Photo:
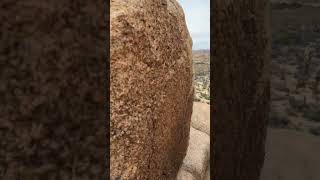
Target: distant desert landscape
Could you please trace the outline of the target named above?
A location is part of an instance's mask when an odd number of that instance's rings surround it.
[[[320,73],[320,1],[316,0],[292,0],[290,1],[272,1],[271,12],[272,48],[271,71],[271,110],[269,116],[269,127],[266,144],[266,151],[264,167],[261,176],[261,180],[316,180],[320,179],[320,174],[319,170],[320,160],[319,156],[320,146]]]
[[[194,99],[195,101],[210,104],[210,50],[194,50],[193,53],[193,57],[194,77],[194,82],[195,92]]]
[[[300,1],[295,1],[295,5],[282,3],[273,3],[271,7],[272,50],[271,73],[271,108],[269,126],[276,128],[283,128],[320,136],[320,87],[319,83],[320,79],[320,7],[308,4],[296,3]],[[304,1],[309,3],[317,1]]]

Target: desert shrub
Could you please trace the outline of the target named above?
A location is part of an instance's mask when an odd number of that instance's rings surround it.
[[[280,79],[284,81],[286,81],[286,73],[284,69],[281,69],[280,75]]]
[[[298,112],[293,109],[289,107],[285,109],[287,110],[286,111],[288,115],[293,116],[297,116],[298,114]]]
[[[305,88],[309,79],[311,75],[311,71],[312,67],[311,65],[311,61],[313,54],[314,49],[313,49],[310,47],[305,47],[302,52],[296,54],[299,61],[299,66],[298,64],[297,70],[295,74],[295,78],[297,78],[297,83],[296,88]]]
[[[319,92],[318,88],[320,80],[320,70],[319,70],[316,75],[315,78],[315,80],[313,84],[312,90],[314,95],[317,96],[315,95],[319,94]]]
[[[288,92],[289,90],[283,82],[272,82],[272,88],[273,88],[279,91],[284,92]]]
[[[201,99],[199,97],[199,95],[198,97],[195,93],[194,96],[193,101],[198,102],[200,102]]]
[[[306,108],[306,105],[303,100],[299,100],[297,99],[293,96],[289,96],[288,100],[290,105],[295,109],[301,111],[305,108]]]
[[[278,128],[285,128],[289,126],[290,122],[290,121],[287,116],[282,116],[279,114],[275,112],[271,112],[269,115],[269,119],[268,124],[269,127]]]
[[[318,136],[320,136],[320,126],[318,127],[310,128],[309,131],[311,134]]]
[[[318,111],[313,111],[305,112],[303,113],[303,117],[304,117],[309,120],[312,121],[320,122],[320,110]]]
[[[285,95],[273,93],[271,96],[271,100],[274,101],[282,101],[287,99],[287,97]]]
[[[301,44],[303,43],[303,39],[297,34],[292,32],[279,32],[274,35],[275,39],[274,37],[274,43],[284,45]]]
[[[209,95],[205,93],[201,93],[202,97],[207,100],[210,100],[210,96]]]

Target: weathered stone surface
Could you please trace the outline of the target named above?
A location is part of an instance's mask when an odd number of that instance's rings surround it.
[[[197,179],[193,174],[182,167],[181,169],[180,167],[180,169],[177,176],[176,180],[197,180]]]
[[[127,1],[121,0],[119,1],[111,1],[111,39],[110,43],[111,51],[111,85],[110,89],[111,121],[111,147],[111,178],[132,179],[175,179],[178,170],[186,153],[188,141],[193,99],[192,76],[192,54],[191,50],[192,42],[187,29],[182,9],[175,0],[135,0]]]
[[[104,19],[104,8],[99,1],[57,1],[53,0],[43,1],[32,0],[24,1],[0,0],[0,74],[0,166],[0,180],[22,179],[27,180],[54,179],[102,179],[106,169],[105,164],[106,138],[104,98],[105,90],[104,82],[105,78],[105,32],[106,26]]]
[[[192,121],[190,131],[189,145],[188,147],[187,154],[179,171],[177,178],[177,180],[181,179],[181,180],[194,178],[197,180],[206,180],[210,179],[210,135],[209,137],[210,129],[210,106],[204,103],[194,102],[193,107],[192,117]],[[194,128],[198,126],[198,129]],[[191,174],[192,176],[187,175]]]
[[[210,105],[203,103],[198,102],[194,102],[193,109],[191,124],[192,127],[202,132],[204,132],[209,135],[210,135]]]
[[[212,95],[214,100],[214,117],[212,122],[212,142],[213,146],[212,163],[211,165],[213,170],[211,176],[215,179],[255,180],[259,179],[264,159],[264,147],[270,103],[269,62],[270,49],[269,16],[268,0],[243,0],[239,1],[233,0],[214,0],[212,3],[211,16],[214,22],[211,30],[214,44],[212,60],[210,65],[214,67],[212,73],[212,82],[215,88]]]
[[[205,133],[197,130],[192,127],[190,129],[190,137],[189,144],[186,157],[184,158],[182,168],[192,173],[196,178],[197,179],[202,180],[206,175],[206,171],[209,164],[210,152],[210,137]]]

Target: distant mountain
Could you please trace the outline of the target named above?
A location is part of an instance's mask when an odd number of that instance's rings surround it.
[[[193,50],[193,53],[196,54],[200,53],[209,54],[210,53],[210,49],[202,49],[198,50]]]

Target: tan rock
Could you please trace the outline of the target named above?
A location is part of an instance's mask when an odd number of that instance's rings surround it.
[[[197,180],[195,176],[191,173],[183,168],[181,168],[178,173],[176,180]]]
[[[204,132],[209,135],[210,135],[210,105],[203,103],[198,102],[194,102],[193,106],[193,110],[191,124],[192,127],[202,132]]]
[[[127,1],[121,0],[117,1],[111,0],[111,35],[110,39],[111,55],[110,62],[111,72],[110,77],[111,81],[110,90],[111,116],[111,144],[110,148],[111,158],[111,178],[132,179],[142,180],[147,179],[175,179],[179,168],[186,153],[188,141],[193,99],[192,76],[192,54],[191,50],[192,42],[187,29],[182,9],[175,0],[131,0]]]
[[[197,130],[191,127],[190,130],[190,137],[189,144],[186,157],[185,158],[183,162],[183,164],[181,168],[186,170],[192,173],[196,178],[197,179],[202,180],[206,175],[206,171],[209,164],[210,150],[210,138],[207,134]]]

